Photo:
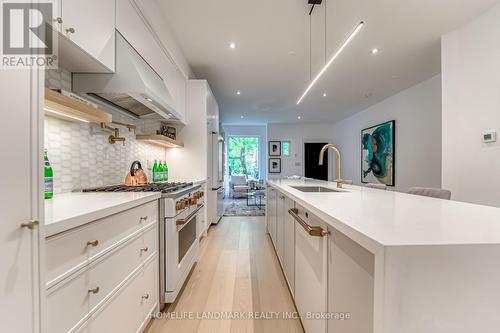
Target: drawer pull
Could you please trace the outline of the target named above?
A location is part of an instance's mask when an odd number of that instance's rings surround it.
[[[148,216],[142,216],[144,217],[140,217],[140,222],[146,221],[148,218]]]
[[[318,226],[312,226],[310,225],[306,222],[298,215],[299,211],[297,208],[293,208],[288,210],[288,212],[305,230],[309,235],[314,236],[321,237],[326,236],[330,234],[330,232]]]
[[[72,27],[67,28],[65,29],[67,33],[74,33],[77,31]]]
[[[35,220],[30,221],[29,223],[25,223],[21,224],[22,229],[23,228],[26,228],[31,230],[35,228],[39,225],[39,221]]]
[[[94,287],[96,288],[90,289],[89,288],[88,293],[91,294],[95,294],[99,293],[100,289],[99,287]]]
[[[94,247],[98,245],[99,243],[99,241],[97,240],[91,240],[93,241],[88,241],[86,245],[89,246],[94,246]]]
[[[149,299],[150,295],[147,293],[143,295],[142,298],[143,299],[147,299],[145,300]]]
[[[60,17],[56,17],[53,21],[57,23],[62,24],[63,23],[63,19]]]
[[[148,247],[143,247],[145,248],[141,248],[140,250],[141,254],[143,252],[147,252],[148,251]]]

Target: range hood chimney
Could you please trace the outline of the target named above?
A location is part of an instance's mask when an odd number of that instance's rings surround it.
[[[162,79],[153,69],[125,39],[119,32],[116,32],[116,72],[109,74],[99,74],[73,73],[73,91],[77,93],[83,93],[102,101],[109,103],[116,107],[123,110],[137,118],[161,118],[156,115],[166,119],[179,120],[175,115],[177,113],[172,96],[167,87]]]

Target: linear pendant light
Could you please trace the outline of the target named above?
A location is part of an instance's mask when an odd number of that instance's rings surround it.
[[[297,102],[297,105],[301,103],[301,102],[315,84],[328,68],[335,60],[341,53],[350,42],[356,35],[360,30],[363,27],[364,23],[362,20],[356,27],[354,30],[343,43],[340,47],[333,55],[330,59],[316,76],[311,82]]]

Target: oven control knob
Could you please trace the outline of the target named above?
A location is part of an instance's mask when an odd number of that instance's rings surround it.
[[[197,203],[197,199],[193,197],[189,199],[189,204],[192,205],[196,205]]]

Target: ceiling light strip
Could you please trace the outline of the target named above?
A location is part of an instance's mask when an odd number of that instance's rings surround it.
[[[356,35],[360,30],[363,27],[364,23],[362,20],[356,27],[354,30],[343,43],[340,47],[334,54],[321,70],[311,82],[297,102],[297,105],[301,103],[301,102],[315,84],[328,68],[335,60],[341,53],[350,42]]]

